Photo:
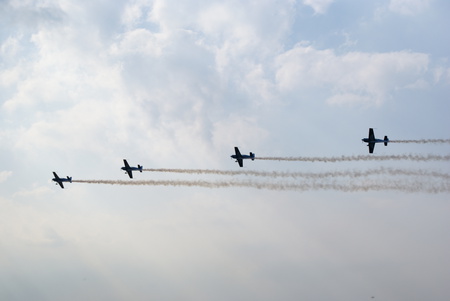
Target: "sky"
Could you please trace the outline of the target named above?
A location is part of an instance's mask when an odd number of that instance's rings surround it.
[[[0,0],[0,300],[421,300],[448,300],[450,294],[449,187],[450,42],[448,38],[450,2],[443,0],[300,0],[272,1],[134,0],[104,1]],[[371,127],[377,137],[410,141],[376,145],[373,155],[362,141]],[[257,160],[245,160],[243,169],[230,158],[236,145],[244,153],[255,152]],[[120,170],[124,159],[147,170],[130,178]],[[51,181],[53,170],[61,177],[74,177],[62,190]],[[74,183],[78,180],[111,181],[116,184]],[[313,157],[329,160],[323,163],[304,159]],[[431,155],[442,159],[416,160]],[[167,173],[149,169],[176,169]],[[261,160],[272,156],[283,160]],[[343,156],[351,159],[330,162]],[[182,168],[198,172],[181,173]],[[246,173],[229,175],[229,171]]]

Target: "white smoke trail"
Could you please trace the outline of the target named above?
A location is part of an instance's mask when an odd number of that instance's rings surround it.
[[[320,179],[332,177],[349,177],[353,178],[362,177],[366,177],[376,175],[383,175],[400,176],[398,175],[411,176],[434,177],[450,180],[450,174],[447,174],[434,171],[397,169],[380,167],[380,168],[369,169],[365,171],[357,171],[353,170],[343,171],[319,172],[291,172],[265,171],[243,170],[232,170],[198,169],[166,169],[162,168],[156,169],[143,169],[143,171],[173,173],[196,174],[208,174],[232,176],[243,175],[260,177],[285,178],[303,178]]]
[[[446,143],[450,143],[450,139],[420,139],[416,140],[389,140],[389,143],[410,143],[423,144],[432,143],[430,144]]]
[[[134,185],[157,186],[181,186],[192,187],[215,188],[227,188],[232,187],[251,188],[272,190],[285,191],[291,190],[296,191],[327,190],[333,190],[346,192],[371,191],[397,191],[415,193],[415,192],[436,193],[446,193],[450,192],[450,183],[446,182],[439,184],[434,183],[430,184],[423,181],[407,181],[395,180],[384,182],[371,182],[370,185],[366,184],[361,184],[347,183],[341,184],[333,182],[327,183],[313,181],[297,183],[282,183],[264,182],[242,181],[219,181],[215,182],[203,181],[165,180],[126,181],[122,180],[72,180],[73,183],[107,184],[110,185]]]
[[[398,160],[421,161],[450,161],[450,155],[435,155],[431,154],[427,155],[422,155],[406,154],[404,155],[387,155],[383,156],[369,155],[339,156],[341,157],[256,157],[255,160],[285,161],[291,161],[314,162],[332,162],[330,163],[353,161],[381,161]]]

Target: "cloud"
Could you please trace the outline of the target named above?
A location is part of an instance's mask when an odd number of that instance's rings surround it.
[[[40,28],[49,26],[53,26],[60,23],[66,16],[63,10],[58,3],[54,3],[46,1],[39,1],[32,3],[29,1],[2,1],[2,8],[0,11],[0,24],[15,25],[17,30],[17,28],[28,32],[36,30],[36,28]]]
[[[0,174],[0,183],[4,182],[5,181],[12,175],[12,171],[1,171]]]
[[[1,55],[4,60],[8,61],[9,58],[13,57],[19,52],[20,48],[21,48],[19,43],[20,37],[14,37],[10,36],[1,44],[0,51]]]
[[[149,30],[142,28],[138,28],[126,32],[117,38],[118,42],[112,45],[111,52],[112,55],[140,54],[144,55],[153,56],[157,57],[162,55],[162,53],[165,47],[165,34],[154,33]]]
[[[391,0],[388,7],[390,11],[401,14],[402,15],[413,16],[423,12],[428,8],[433,0]]]
[[[54,193],[54,190],[51,189],[47,186],[41,186],[39,187],[33,188],[29,190],[22,190],[17,192],[13,194],[13,198],[22,198],[26,199],[35,198],[41,198],[49,195],[50,194]]]
[[[325,88],[330,90],[332,94],[327,101],[334,104],[353,103],[380,104],[385,101],[397,90],[411,87],[425,76],[429,63],[429,58],[426,54],[407,51],[380,53],[351,52],[340,55],[336,54],[332,49],[319,50],[309,45],[298,44],[292,49],[278,56],[276,60],[276,77],[278,88],[283,91],[311,88]]]
[[[35,149],[59,151],[85,151],[102,154],[112,154],[119,149],[126,149],[137,140],[141,145],[136,151],[169,161],[182,149],[187,157],[215,159],[211,154],[224,147],[226,141],[231,144],[247,142],[251,145],[259,145],[269,136],[258,116],[260,109],[270,111],[270,107],[294,101],[298,98],[284,97],[288,92],[303,92],[308,89],[330,91],[323,100],[330,104],[381,104],[397,90],[416,84],[427,67],[428,56],[412,52],[372,53],[358,52],[338,54],[332,49],[321,50],[301,43],[286,51],[284,44],[292,28],[294,4],[289,1],[275,6],[273,1],[233,3],[214,2],[186,5],[173,2],[157,1],[150,5],[141,1],[132,1],[123,6],[127,8],[120,13],[120,4],[112,15],[119,14],[122,27],[114,27],[108,35],[102,35],[106,30],[83,5],[64,12],[69,18],[62,20],[63,27],[41,28],[32,35],[31,42],[36,54],[25,56],[25,63],[1,72],[0,76],[9,78],[16,90],[2,106],[18,126],[14,130],[14,148],[33,153]],[[8,40],[4,48],[6,52],[13,54],[24,45],[24,39]],[[323,11],[331,2],[313,2]],[[85,19],[98,30],[92,30],[84,23],[75,21]]]
[[[433,77],[434,83],[438,83],[442,82],[445,85],[450,85],[450,68],[442,65],[437,67],[433,70]]]
[[[246,117],[233,115],[228,118],[214,123],[213,138],[214,145],[216,145],[217,149],[225,149],[229,150],[230,154],[233,153],[232,147],[237,146],[242,146],[240,151],[247,153],[254,150],[246,148],[259,146],[268,136],[268,131],[258,125],[258,119],[253,117]]]
[[[333,0],[303,0],[303,4],[309,6],[314,10],[315,14],[324,14],[327,10],[330,5],[335,1]]]
[[[48,1],[7,1],[7,11],[0,9],[2,30],[0,80],[2,86],[0,116],[3,163],[10,171],[0,172],[0,180],[13,200],[0,199],[0,238],[3,244],[1,278],[12,299],[134,299],[168,299],[355,300],[375,290],[397,301],[424,291],[430,299],[445,299],[449,267],[441,261],[449,252],[445,195],[433,195],[409,194],[311,192],[307,193],[231,189],[217,190],[194,188],[88,186],[78,183],[67,184],[64,190],[50,182],[52,170],[75,179],[101,178],[131,180],[119,169],[123,158],[146,167],[209,168],[240,170],[230,157],[236,144],[245,153],[298,156],[329,151],[331,156],[359,152],[357,128],[364,129],[367,123],[392,122],[382,127],[416,125],[422,131],[442,131],[448,122],[430,113],[440,110],[445,116],[446,95],[427,94],[429,85],[450,82],[447,62],[434,68],[433,53],[425,54],[423,48],[401,51],[386,44],[403,33],[396,27],[382,32],[381,38],[366,29],[380,29],[370,20],[373,4],[362,3],[352,7],[352,19],[345,14],[346,3],[339,3],[340,12],[333,11],[333,1],[186,1],[164,0],[82,1],[65,0],[47,14],[37,8],[52,4]],[[352,168],[346,162],[325,168],[323,163],[286,163],[254,160],[243,169],[314,172],[326,168]],[[399,106],[381,106],[405,89],[423,89],[424,102],[399,97]],[[135,181],[173,177],[196,181],[197,175],[169,175],[137,173]],[[335,32],[345,32],[359,43],[339,48]],[[377,114],[358,108],[361,104],[380,104]],[[326,104],[356,105],[356,109],[330,107]],[[400,279],[408,279],[393,292],[392,285]],[[298,8],[315,11],[315,15],[306,17]],[[398,152],[399,144],[378,151]],[[310,35],[311,43],[297,43],[306,39],[305,32]],[[425,112],[437,122],[421,119]],[[374,208],[373,203],[382,200],[384,207]],[[410,274],[411,269],[426,271],[421,274]],[[232,181],[247,180],[242,174]],[[443,105],[434,100],[445,96]],[[311,102],[300,101],[310,95]],[[208,174],[197,176],[210,180]]]
[[[371,97],[367,95],[363,95],[355,93],[347,93],[343,92],[345,93],[341,93],[333,95],[326,100],[328,104],[335,105],[357,105],[362,103],[369,104],[374,100]]]

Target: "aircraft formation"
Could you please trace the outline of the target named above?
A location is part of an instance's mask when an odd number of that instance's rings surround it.
[[[367,145],[369,148],[369,153],[373,153],[375,146],[376,143],[384,143],[385,146],[389,145],[388,144],[389,140],[387,136],[384,136],[384,139],[376,139],[375,137],[373,128],[369,128],[369,131],[368,138],[363,138],[362,141],[368,143]],[[235,150],[235,154],[230,157],[237,160],[236,161],[234,161],[238,163],[240,167],[243,167],[243,160],[246,159],[251,159],[253,162],[255,159],[255,154],[251,152],[247,155],[242,155],[239,150],[237,146],[233,149]]]
[[[125,174],[128,174],[129,178],[133,179],[133,175],[132,172],[135,171],[140,171],[142,174],[143,168],[143,166],[139,165],[139,163],[137,167],[130,166],[125,158],[124,160],[123,158],[124,166],[120,169],[125,171]],[[64,182],[68,182],[72,183],[72,177],[67,176],[67,178],[61,178],[55,173],[57,172],[53,172],[54,178],[51,180],[54,181],[58,186],[58,184],[64,189],[63,181]]]
[[[238,147],[234,147],[234,153],[230,157],[236,161],[240,167],[243,167],[245,159],[256,160],[288,161],[321,162],[366,161],[374,160],[378,161],[387,160],[435,161],[450,161],[450,155],[445,156],[433,155],[387,155],[383,156],[369,155],[344,156],[336,157],[256,157],[255,153],[251,152],[247,155],[241,153]],[[143,169],[143,165],[130,166],[126,159],[123,159],[124,166],[120,168],[128,175],[130,179],[133,179],[133,171],[158,171],[163,172],[217,174],[224,175],[249,174],[257,176],[272,177],[282,177],[287,176],[293,178],[298,177],[321,178],[340,176],[342,177],[349,176],[355,177],[361,175],[347,171],[342,173],[331,172],[314,174],[314,173],[297,173],[289,172],[285,173],[269,172],[243,171],[202,170],[192,169]],[[127,185],[165,185],[188,186],[217,187],[229,187],[233,186],[262,188],[262,184],[250,182],[220,182],[216,183],[193,181],[159,181],[149,180],[145,181],[99,180],[74,180],[73,182],[82,183],[112,184]],[[369,149],[369,154],[373,154],[376,143],[383,143],[386,147],[389,142],[394,143],[450,143],[450,139],[432,139],[410,140],[391,140],[386,136],[382,139],[376,139],[373,128],[369,128],[368,137],[360,139],[366,143]],[[312,188],[306,184],[302,185],[293,185],[273,184],[269,183],[265,184],[264,188],[282,190],[286,189],[303,190]],[[379,170],[374,173],[402,174],[408,175],[427,174],[423,171],[416,172],[408,170]],[[64,182],[72,183],[72,178],[68,176],[60,178],[54,171],[52,181],[64,189]],[[450,179],[450,175],[433,173],[431,176],[445,179]],[[347,188],[334,185],[330,185],[330,189],[342,190],[346,191]],[[320,184],[317,188],[326,189],[326,185]],[[360,189],[364,191],[364,187],[358,188],[356,186],[350,189],[356,190]],[[442,190],[441,188],[435,189],[434,188],[429,191],[438,191]],[[380,189],[388,187],[386,186],[380,187]],[[392,187],[396,190],[400,187]],[[445,191],[450,189],[446,186]]]

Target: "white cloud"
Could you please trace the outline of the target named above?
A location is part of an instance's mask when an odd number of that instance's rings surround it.
[[[357,94],[347,93],[339,93],[341,94],[336,94],[332,96],[327,99],[327,103],[331,104],[332,105],[357,105],[362,103],[363,104],[370,104],[373,100],[370,96]]]
[[[24,68],[22,67],[20,63],[19,62],[16,66],[9,69],[5,69],[0,72],[0,84],[4,87],[9,87],[17,83],[20,78]]]
[[[411,16],[416,15],[425,11],[430,5],[433,0],[391,0],[389,4],[389,9],[390,11],[404,15],[408,15]]]
[[[384,39],[395,38],[399,30],[385,31],[379,49],[368,52],[362,48],[375,36],[362,37],[354,27],[338,28],[344,14],[325,18],[310,17],[309,27],[299,29],[295,1],[177,1],[173,0],[89,1],[62,0],[59,20],[33,8],[52,1],[23,1],[43,18],[32,22],[40,26],[18,26],[19,30],[3,40],[1,52],[9,61],[0,67],[1,84],[12,90],[3,100],[0,110],[2,157],[6,171],[0,173],[0,182],[7,183],[13,202],[0,198],[0,239],[4,246],[0,257],[2,286],[18,299],[80,300],[171,299],[350,300],[374,291],[399,301],[423,291],[431,299],[446,299],[448,266],[441,261],[448,253],[446,195],[387,193],[284,192],[232,189],[108,186],[71,183],[63,190],[50,181],[52,170],[75,179],[92,178],[129,179],[119,169],[123,158],[146,167],[201,168],[238,168],[229,156],[235,144],[244,152],[291,154],[298,155],[327,149],[335,156],[337,147],[348,154],[358,152],[352,143],[334,143],[344,139],[360,141],[342,128],[343,123],[363,130],[368,122],[389,120],[392,115],[396,126],[419,127],[425,109],[437,104],[429,98],[410,107],[380,106],[376,114],[357,108],[359,104],[381,104],[400,90],[430,88],[429,78],[440,84],[450,79],[447,63],[429,70],[433,56],[414,49],[408,51],[386,50]],[[366,164],[289,164],[254,160],[243,168],[312,171],[346,168],[368,168]],[[355,52],[346,52],[348,47],[319,49],[320,38],[333,36],[337,31],[358,39],[358,43],[347,42]],[[138,179],[210,178],[206,176],[145,173],[135,175]],[[332,1],[303,1],[318,14],[331,13]],[[313,25],[319,36],[308,44],[296,44]],[[431,131],[446,128],[438,118],[432,123]],[[315,103],[297,101],[308,92]],[[378,151],[395,152],[402,146],[397,144]],[[356,108],[326,106],[330,104],[349,104]],[[400,279],[407,279],[403,286],[391,287]],[[426,271],[410,277],[410,269]],[[372,204],[381,200],[387,205],[378,208]],[[360,202],[369,196],[371,204]]]
[[[433,77],[434,83],[438,83],[442,82],[445,85],[450,85],[450,68],[443,66],[438,66],[440,67],[436,67],[433,71]]]
[[[332,49],[318,50],[311,46],[299,44],[292,49],[280,55],[276,60],[277,68],[276,78],[280,91],[305,88],[327,88],[334,94],[328,101],[335,104],[340,103],[347,103],[364,102],[380,104],[386,100],[396,90],[410,87],[424,76],[429,64],[428,55],[406,51],[383,53],[350,52],[339,56]]]
[[[13,57],[19,52],[20,48],[21,48],[20,43],[21,38],[19,37],[13,37],[9,36],[1,45],[0,50],[0,54],[1,54],[4,61],[9,61],[7,60]]]
[[[146,29],[138,28],[139,29],[134,29],[124,33],[123,35],[118,38],[119,42],[113,45],[111,51],[112,55],[122,55],[127,54],[139,53],[147,55],[159,56],[161,55],[166,43],[165,40],[165,35],[152,32]]]
[[[136,0],[134,1],[129,1],[126,3],[122,13],[121,18],[122,23],[126,25],[128,29],[129,28],[133,28],[136,27],[139,23],[144,22],[147,16],[145,16],[145,11],[151,8],[147,1],[140,0]]]
[[[316,14],[324,14],[327,10],[330,5],[335,1],[333,0],[303,0],[303,4],[309,6],[313,9]]]
[[[4,182],[5,181],[12,175],[12,171],[1,171],[0,174],[0,183]]]
[[[268,132],[259,126],[257,118],[233,115],[226,119],[219,121],[214,124],[213,137],[213,141],[217,149],[226,149],[232,152],[232,146],[237,146],[258,147],[268,136]],[[255,151],[251,149],[247,151],[244,148],[243,152]]]
[[[13,194],[13,198],[24,198],[28,199],[33,198],[41,198],[49,195],[50,194],[54,193],[54,190],[51,189],[47,186],[42,186],[38,187],[32,188],[28,190],[22,190],[17,192]]]

